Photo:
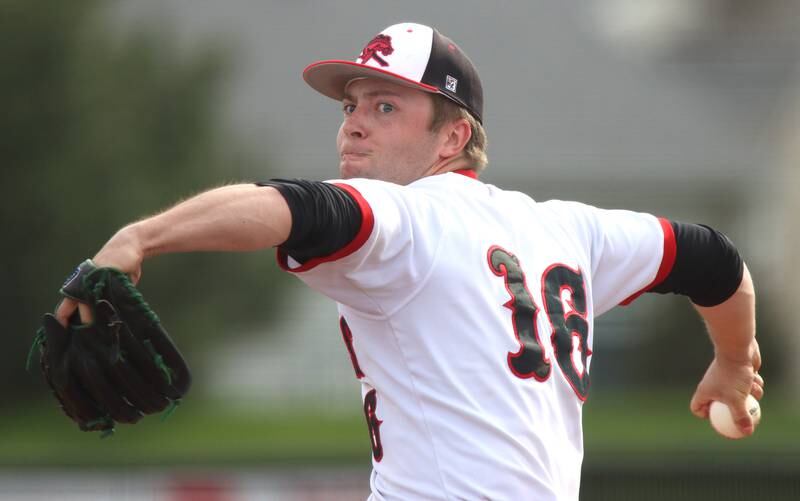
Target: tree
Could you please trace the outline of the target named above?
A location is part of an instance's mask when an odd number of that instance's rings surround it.
[[[0,119],[0,155],[3,165],[0,203],[3,233],[2,313],[6,323],[6,349],[0,352],[0,388],[6,392],[30,393],[30,385],[38,384],[36,377],[19,378],[27,349],[42,314],[56,306],[58,285],[83,258],[90,257],[122,225],[173,203],[177,200],[241,174],[253,155],[232,154],[236,149],[220,124],[219,93],[227,68],[225,52],[211,48],[179,56],[163,34],[141,33],[121,39],[113,34],[102,16],[102,3],[93,0],[47,3],[13,0],[2,2],[4,41],[0,46],[0,88],[5,99]],[[265,254],[245,256],[199,254],[177,258],[168,256],[146,263],[141,288],[181,347],[191,354],[196,339],[234,332],[263,321],[278,296],[274,283],[279,274]]]

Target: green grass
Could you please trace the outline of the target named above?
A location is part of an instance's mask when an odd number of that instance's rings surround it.
[[[212,402],[190,401],[181,405],[164,423],[159,416],[148,416],[135,426],[120,425],[113,436],[101,440],[98,433],[83,433],[53,405],[35,407],[0,416],[0,436],[4,437],[0,449],[0,466],[108,467],[170,465],[318,464],[322,465],[335,463],[368,464],[370,451],[367,432],[361,415],[339,417],[321,416],[299,409],[290,413],[249,412],[233,411]]]
[[[121,425],[113,437],[100,439],[98,433],[82,433],[51,402],[0,413],[0,467],[147,467],[157,465],[177,466],[318,465],[368,465],[370,452],[366,424],[357,407],[351,415],[327,415],[308,409],[288,411],[251,410],[243,411],[199,399],[188,399],[163,423],[158,415],[147,417],[135,426]],[[750,460],[754,457],[800,457],[800,443],[796,427],[800,414],[776,396],[762,402],[763,420],[753,437],[738,441],[727,440],[715,434],[706,422],[695,418],[688,411],[688,395],[657,394],[592,395],[584,411],[585,446],[588,460],[638,462],[711,458],[718,460]]]
[[[762,403],[762,419],[753,436],[739,440],[726,439],[714,432],[707,421],[696,418],[688,409],[691,393],[679,394],[658,392],[651,394],[638,394],[593,395],[584,407],[584,435],[587,460],[599,457],[627,462],[634,461],[698,461],[712,459],[717,462],[746,462],[758,458],[771,458],[776,461],[792,457],[794,465],[800,457],[800,443],[798,439],[797,424],[800,419],[798,408],[778,395],[768,396]]]

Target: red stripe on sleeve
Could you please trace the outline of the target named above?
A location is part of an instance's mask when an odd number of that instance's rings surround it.
[[[664,218],[659,218],[659,222],[661,226],[664,235],[662,260],[656,276],[652,282],[644,288],[629,297],[619,304],[623,306],[628,305],[641,295],[655,287],[663,281],[669,274],[672,270],[675,261],[677,248],[674,232],[670,221]]]
[[[335,183],[336,186],[346,191],[351,195],[358,205],[362,214],[362,220],[360,229],[351,242],[337,251],[329,255],[311,259],[298,267],[292,268],[288,266],[288,256],[284,251],[279,248],[276,251],[276,256],[279,267],[286,271],[295,273],[307,271],[322,263],[334,261],[341,259],[357,251],[367,240],[371,234],[374,226],[374,216],[370,205],[360,192],[352,186],[342,183]]]

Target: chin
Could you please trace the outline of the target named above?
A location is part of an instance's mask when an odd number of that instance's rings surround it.
[[[370,166],[365,163],[355,162],[341,162],[339,168],[340,175],[343,179],[360,178],[376,179],[374,171]]]
[[[348,179],[362,177],[366,177],[362,171],[362,169],[349,163],[340,163],[339,169],[340,175],[342,179]]]

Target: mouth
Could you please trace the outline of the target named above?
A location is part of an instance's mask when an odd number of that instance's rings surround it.
[[[349,162],[358,161],[367,158],[368,154],[364,152],[359,152],[345,151],[340,154],[340,161],[345,162]]]

